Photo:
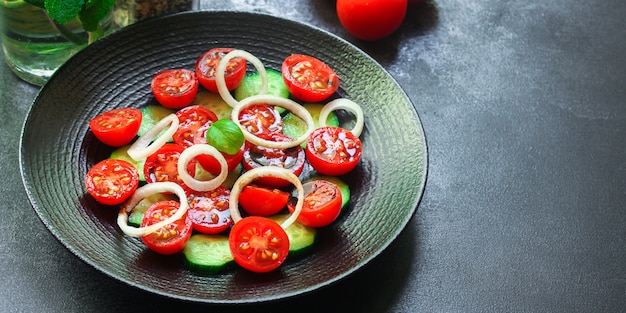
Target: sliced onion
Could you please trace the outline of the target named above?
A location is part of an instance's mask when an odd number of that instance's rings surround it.
[[[328,116],[331,112],[339,109],[343,109],[348,111],[352,113],[355,117],[356,122],[352,130],[349,130],[358,138],[362,132],[364,125],[364,115],[362,110],[360,106],[356,103],[351,100],[344,98],[340,98],[332,101],[326,104],[322,109],[319,116],[319,121],[320,125],[326,126],[326,120]]]
[[[245,59],[254,65],[257,71],[260,75],[262,81],[260,94],[264,94],[267,92],[268,80],[266,70],[262,62],[249,52],[242,50],[232,50],[221,58],[216,69],[215,77],[219,95],[220,95],[227,104],[232,107],[236,107],[239,103],[231,94],[226,85],[225,76],[226,68],[230,60],[237,57]]]
[[[155,152],[166,143],[169,139],[176,131],[179,125],[178,117],[172,113],[162,119],[153,127],[135,141],[127,151],[128,154],[133,160],[138,161],[144,159]],[[167,128],[167,129],[160,137],[159,134]]]
[[[242,100],[237,107],[234,107],[231,113],[231,118],[239,127],[242,131],[245,139],[253,144],[269,148],[275,148],[284,149],[297,146],[306,141],[315,128],[313,119],[310,113],[300,104],[290,99],[272,95],[255,95]],[[299,137],[291,141],[277,142],[264,139],[257,136],[248,131],[239,121],[239,113],[245,108],[252,105],[263,103],[282,107],[299,117],[307,124],[307,131]]]
[[[178,161],[178,174],[186,185],[192,189],[198,191],[206,191],[215,189],[224,182],[228,174],[228,165],[223,155],[213,146],[206,144],[195,144],[185,149],[180,155]],[[220,163],[220,174],[212,179],[205,181],[199,180],[193,177],[186,171],[187,165],[191,160],[199,155],[203,155],[203,153],[214,157]]]
[[[188,202],[185,192],[181,186],[172,182],[157,182],[147,184],[137,189],[133,195],[124,203],[118,215],[117,222],[121,230],[127,235],[133,237],[142,237],[154,232],[159,229],[182,218],[188,209]],[[180,206],[176,212],[170,217],[167,219],[148,226],[136,228],[128,225],[128,213],[142,200],[154,194],[162,193],[165,192],[171,192],[177,195],[179,199]]]
[[[290,217],[285,220],[281,225],[284,230],[296,221],[302,210],[304,199],[304,191],[302,183],[297,176],[290,171],[286,169],[273,166],[264,166],[255,168],[246,172],[237,179],[231,190],[229,202],[231,216],[235,224],[242,219],[239,211],[238,200],[240,194],[244,187],[248,185],[258,178],[265,177],[273,177],[287,180],[295,186],[298,192],[298,199],[294,210]]]

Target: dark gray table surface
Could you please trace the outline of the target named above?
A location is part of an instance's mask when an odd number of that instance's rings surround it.
[[[112,279],[82,262],[62,246],[43,225],[31,207],[20,178],[18,152],[20,129],[31,103],[39,89],[14,77],[2,60],[0,67],[0,167],[3,177],[0,181],[3,203],[0,221],[0,312],[145,312],[176,308],[176,312],[297,312],[302,309],[341,312],[625,312],[626,300],[626,3],[622,0],[469,1],[439,0],[409,7],[407,18],[397,33],[379,42],[363,42],[350,37],[342,28],[334,12],[334,0],[293,1],[289,0],[203,0],[202,9],[232,9],[263,12],[303,21],[347,39],[381,63],[407,92],[422,120],[429,148],[429,171],[425,192],[416,214],[399,238],[379,257],[357,273],[329,287],[304,296],[264,305],[229,307],[183,303],[141,291]]]

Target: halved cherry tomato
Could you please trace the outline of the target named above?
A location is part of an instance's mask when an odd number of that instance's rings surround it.
[[[234,49],[232,48],[213,48],[201,55],[197,60],[195,66],[195,71],[201,85],[211,92],[218,92],[215,76],[216,69],[222,57]],[[245,59],[241,58],[232,58],[226,67],[225,76],[226,86],[228,90],[232,90],[236,88],[243,79],[246,73],[247,64]]]
[[[134,193],[138,186],[139,182],[139,175],[137,170],[130,162],[119,159],[106,159],[99,162],[90,168],[85,177],[86,188],[89,194],[98,202],[105,205],[116,205],[122,203]]]
[[[269,216],[277,213],[286,207],[289,197],[289,193],[280,189],[263,187],[254,185],[246,185],[243,189],[239,197],[239,203],[245,212],[254,216]]]
[[[325,180],[314,180],[303,184],[304,192],[304,204],[301,212],[297,219],[298,222],[306,226],[313,227],[322,227],[331,224],[339,215],[341,210],[342,200],[341,191],[337,185]],[[297,194],[295,194],[289,199],[288,210],[293,213],[297,199]]]
[[[142,118],[142,115],[140,110],[132,108],[121,108],[119,109],[115,109],[102,113],[90,120],[89,127],[97,139],[107,145],[115,147],[120,147],[129,144],[136,136],[140,126]]]
[[[326,126],[328,127],[321,127],[313,131],[307,142],[306,149],[306,157],[310,165],[318,172],[325,175],[337,176],[346,174],[356,167],[360,160],[362,153],[362,145],[360,139],[354,135],[348,130],[338,127]]]
[[[289,91],[293,97],[304,102],[320,102],[330,97],[339,88],[339,79],[336,73],[330,67],[320,60],[308,55],[294,54],[289,56],[283,61],[281,69],[284,81]]]
[[[340,22],[349,33],[358,38],[365,40],[376,40],[387,36],[394,32],[402,23],[405,17],[408,5],[406,0],[371,0],[367,1],[359,0],[336,0],[336,10]]]
[[[203,169],[215,175],[219,175],[221,170],[221,166],[219,162],[213,157],[209,155],[198,155],[195,160],[201,165]],[[229,172],[235,169],[241,162],[243,158],[244,150],[244,146],[242,146],[240,150],[235,154],[232,155],[222,152],[221,153],[224,157],[228,166],[228,170]]]
[[[242,219],[233,225],[229,235],[229,246],[235,262],[245,269],[255,272],[262,273],[271,271],[277,268],[283,263],[287,256],[289,251],[289,239],[283,228],[277,223],[265,217],[254,216],[250,216]]]
[[[252,134],[269,133],[278,133],[282,132],[283,124],[281,116],[274,107],[266,104],[255,104],[242,109],[239,115],[239,121],[242,126]]]
[[[192,223],[186,211],[182,218],[142,237],[142,240],[148,248],[159,254],[168,255],[174,254],[181,251],[184,247],[192,234]],[[146,211],[142,220],[141,227],[149,226],[161,221],[165,220],[173,215],[180,208],[180,203],[174,200],[164,200],[152,204]]]
[[[229,202],[230,190],[222,186],[220,186],[214,190],[201,192],[195,191],[188,194],[188,199],[189,207],[188,214],[195,230],[202,233],[209,234],[216,234],[224,231],[229,228],[232,223],[229,207]]]
[[[210,110],[202,106],[197,105],[193,105],[180,109],[175,113],[179,120],[179,124],[178,128],[172,137],[174,142],[186,148],[194,144],[201,143],[207,144],[205,136],[207,128],[214,122],[218,120],[217,115]]]
[[[239,123],[251,133],[256,135],[263,133],[279,133],[283,131],[283,120],[277,110],[273,106],[266,104],[255,104],[243,109],[239,115]]]
[[[302,173],[305,163],[305,154],[300,145],[291,148],[285,149],[270,148],[259,146],[246,142],[245,149],[243,155],[243,166],[246,171],[261,166],[275,166],[287,169],[298,176]],[[291,184],[283,179],[272,177],[262,177],[256,180],[258,184],[276,188],[282,188]],[[294,139],[281,133],[272,133],[270,134],[265,133],[257,135],[261,138],[273,141],[289,141]]]
[[[144,175],[147,183],[168,181],[176,183],[182,186],[184,190],[189,190],[178,174],[178,159],[180,158],[180,154],[184,151],[184,147],[174,143],[166,143],[154,153],[146,158],[144,166]],[[195,176],[195,162],[193,161],[187,164],[186,170],[191,176]]]
[[[191,104],[198,91],[198,80],[194,72],[186,69],[169,69],[159,72],[154,76],[151,84],[152,92],[158,103],[167,108],[174,109],[179,109]]]

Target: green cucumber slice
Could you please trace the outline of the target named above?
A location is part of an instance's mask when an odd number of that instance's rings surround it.
[[[233,170],[229,172],[225,180],[221,185],[229,189],[231,189],[235,182],[241,174],[243,170],[242,164],[238,164]],[[216,176],[207,171],[198,163],[196,163],[196,171],[195,178],[201,181],[204,181],[212,179]]]
[[[109,158],[114,159],[119,159],[127,161],[135,166],[139,174],[139,178],[140,182],[145,182],[145,178],[143,169],[145,163],[145,159],[139,160],[141,161],[136,161],[129,156],[127,152],[131,145],[130,144],[125,146],[120,147],[112,151]]]
[[[142,115],[142,121],[137,135],[141,136],[156,125],[160,120],[169,115],[176,112],[175,110],[169,109],[162,106],[158,104],[151,104],[141,109]]]
[[[213,274],[223,271],[233,265],[234,261],[229,245],[228,237],[224,235],[193,234],[187,243],[182,252],[185,258],[187,266],[194,271],[207,274]]]
[[[287,234],[290,242],[289,256],[298,256],[310,250],[314,244],[317,231],[313,228],[305,226],[297,222],[295,222],[284,230]],[[268,217],[276,222],[280,224],[290,216],[289,214],[279,214]]]
[[[204,90],[199,92],[198,92],[192,104],[203,106],[213,112],[217,115],[218,119],[222,119],[226,118],[229,119],[232,111],[232,108],[223,100],[219,94]]]
[[[143,199],[133,208],[129,214],[128,221],[128,225],[136,227],[140,227],[144,215],[148,208],[153,204],[160,201],[171,200],[176,200],[175,196],[171,194],[154,194]]]
[[[238,102],[246,98],[260,93],[261,85],[261,75],[257,72],[246,74],[243,80],[234,91],[234,97]],[[282,75],[282,73],[272,69],[266,69],[268,85],[266,94],[273,95],[285,98],[289,98],[290,94],[284,81]],[[282,115],[285,111],[283,107],[275,106],[278,113]]]
[[[305,122],[301,118],[290,112],[283,117],[283,134],[293,138],[297,138],[301,136],[305,132],[307,127]],[[311,115],[313,119],[315,127],[316,128],[320,127],[319,120],[320,113],[325,104],[318,103],[306,103],[302,105]],[[339,122],[338,118],[334,112],[331,112],[326,121],[327,126],[339,126]],[[304,148],[306,145],[305,141],[301,146]]]
[[[260,93],[261,85],[261,75],[257,72],[246,74],[243,80],[234,91],[234,97],[238,102],[246,98]],[[285,84],[281,73],[272,69],[266,69],[268,82],[267,94],[281,97],[288,98],[290,94]]]

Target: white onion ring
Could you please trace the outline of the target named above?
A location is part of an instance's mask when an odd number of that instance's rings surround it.
[[[181,186],[172,182],[156,182],[147,184],[137,189],[133,195],[124,203],[118,215],[117,222],[121,230],[127,235],[133,237],[142,237],[151,233],[167,225],[176,221],[184,216],[188,209],[188,203],[186,194]],[[148,226],[136,228],[128,225],[128,214],[143,199],[151,195],[164,192],[172,192],[178,196],[179,200],[180,206],[172,216],[167,219]]]
[[[178,117],[172,113],[162,119],[153,127],[135,141],[127,151],[128,154],[133,160],[138,161],[144,159],[155,152],[166,143],[169,139],[176,131],[179,125]],[[161,136],[157,137],[168,125],[170,126]]]
[[[186,185],[192,189],[198,191],[206,191],[215,189],[224,182],[228,174],[228,165],[223,155],[213,146],[206,144],[195,144],[185,149],[180,155],[177,163],[178,169],[178,174]],[[198,180],[189,174],[186,169],[189,162],[197,156],[203,154],[207,154],[216,158],[220,165],[220,174],[212,179],[205,181]]]
[[[231,94],[226,85],[225,77],[226,67],[230,60],[237,57],[243,58],[253,64],[260,75],[262,81],[260,94],[264,94],[267,92],[268,80],[266,70],[262,62],[252,54],[243,50],[232,50],[221,58],[216,69],[215,76],[217,86],[219,94],[228,105],[235,108],[239,103]]]
[[[354,134],[358,138],[362,132],[364,125],[364,115],[362,110],[360,106],[356,103],[351,100],[344,98],[339,98],[327,103],[320,112],[319,118],[319,122],[321,126],[326,126],[326,120],[328,116],[331,112],[339,109],[343,109],[348,111],[354,114],[356,122],[353,128],[350,132]]]
[[[246,172],[237,179],[231,190],[229,202],[231,216],[235,224],[242,219],[238,205],[238,199],[240,194],[244,187],[251,183],[255,180],[259,178],[268,176],[287,180],[295,186],[298,192],[298,199],[294,210],[290,217],[285,220],[281,225],[284,230],[296,221],[302,210],[304,199],[304,191],[303,186],[298,177],[289,170],[272,166],[263,166],[252,169]]]
[[[285,149],[297,146],[306,141],[315,128],[315,124],[311,115],[302,105],[290,99],[272,95],[255,95],[242,100],[237,107],[234,107],[231,113],[231,120],[241,129],[245,139],[253,144],[269,148]],[[299,117],[307,124],[307,131],[299,137],[291,141],[277,142],[263,139],[249,132],[239,121],[239,115],[242,110],[247,107],[259,103],[278,106],[282,107]]]

